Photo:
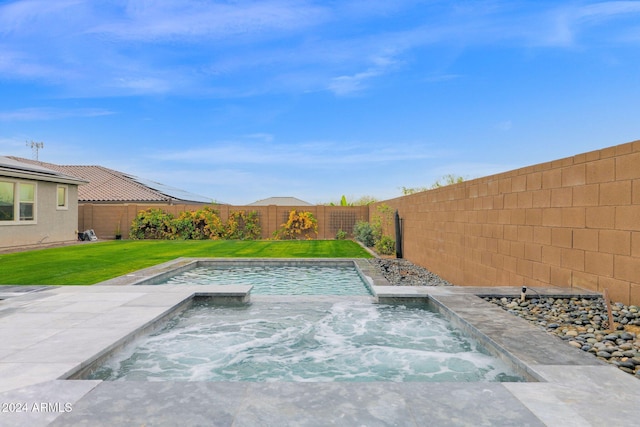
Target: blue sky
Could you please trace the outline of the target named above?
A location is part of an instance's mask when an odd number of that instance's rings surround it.
[[[316,204],[370,195],[382,200],[401,195],[401,187],[426,187],[447,173],[474,178],[640,139],[640,1],[561,1],[263,0],[259,1],[119,0],[0,0],[0,155],[32,156],[26,141],[45,142],[38,159],[59,164],[98,164],[230,203],[241,204],[272,196],[294,196]]]

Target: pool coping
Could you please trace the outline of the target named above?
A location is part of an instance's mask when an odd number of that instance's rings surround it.
[[[338,413],[348,414],[357,402],[369,409],[358,416],[370,418],[372,426],[389,415],[379,407],[395,403],[406,408],[397,414],[394,423],[418,425],[427,418],[434,425],[473,425],[481,415],[495,423],[530,425],[582,425],[623,424],[640,418],[637,398],[640,394],[640,382],[632,376],[587,354],[479,297],[486,295],[519,296],[520,287],[406,287],[384,286],[385,281],[367,261],[356,260],[370,281],[376,297],[360,297],[383,303],[420,299],[429,300],[458,326],[497,346],[499,357],[517,360],[521,369],[539,382],[524,383],[349,383],[251,383],[183,384],[168,382],[161,384],[104,383],[92,380],[64,380],[113,350],[159,324],[165,317],[198,296],[225,298],[237,301],[260,300],[303,300],[295,298],[250,296],[250,286],[240,286],[130,285],[145,277],[156,277],[173,267],[186,265],[195,259],[182,258],[121,278],[91,286],[49,287],[43,290],[11,295],[0,304],[0,329],[3,345],[0,349],[0,402],[68,403],[73,410],[48,411],[0,413],[0,425],[62,425],[91,419],[93,425],[111,425],[118,415],[96,403],[107,397],[115,405],[137,404],[152,407],[160,396],[172,395],[181,390],[200,388],[210,394],[192,404],[191,411],[206,413],[213,397],[222,400],[221,390],[238,391],[238,400],[219,408],[220,425],[226,425],[228,411],[233,408],[233,425],[256,425],[254,416],[267,414],[282,425],[322,425],[308,406],[315,401],[307,394],[319,389],[327,402],[339,395],[343,399],[327,408],[326,420]],[[128,414],[133,421],[139,415],[145,420],[161,415],[167,419],[187,416],[180,411],[158,408],[155,413]],[[559,296],[596,295],[588,292],[555,288],[534,288],[539,294]],[[454,415],[436,395],[458,399],[455,404],[467,412]],[[515,412],[492,410],[498,395],[503,402],[509,402]],[[420,401],[421,408],[429,408],[431,413],[423,412],[407,402],[418,402],[426,392],[431,401]],[[261,405],[251,398],[268,392],[273,394]],[[275,407],[290,407],[291,412],[274,411]],[[377,401],[377,407],[366,404],[361,399]],[[139,390],[133,399],[126,390]],[[485,410],[477,405],[483,401]]]

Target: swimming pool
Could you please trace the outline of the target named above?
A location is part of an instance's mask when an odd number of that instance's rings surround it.
[[[381,381],[402,382],[425,381],[521,381],[525,380],[502,361],[492,356],[475,341],[461,334],[440,314],[426,306],[381,305],[343,299],[335,302],[259,302],[238,306],[218,306],[206,301],[195,301],[193,306],[173,318],[159,331],[142,338],[114,354],[90,375],[89,379],[155,381],[251,381],[258,382],[281,381],[310,382],[343,381]]]
[[[219,261],[198,264],[187,270],[155,283],[159,285],[174,285],[178,284],[201,285],[253,285],[252,294],[257,295],[371,295],[370,288],[353,262],[306,262],[302,261],[294,262],[275,261],[265,262],[229,262]]]

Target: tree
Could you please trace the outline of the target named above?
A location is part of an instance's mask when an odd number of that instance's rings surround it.
[[[430,189],[429,187],[418,187],[408,188],[403,186],[401,189],[403,195],[408,195],[420,192],[426,191]]]
[[[408,195],[433,189],[463,182],[466,178],[452,174],[447,174],[437,180],[429,187],[420,187],[408,188],[403,186],[401,189],[403,195]]]
[[[457,176],[453,174],[449,174],[445,175],[440,179],[436,180],[432,185],[431,188],[438,188],[444,186],[446,186],[463,182],[465,179],[461,176]],[[441,182],[441,179],[443,180],[445,182]]]
[[[339,203],[333,202],[328,203],[329,206],[365,206],[374,203],[378,201],[375,197],[366,195],[359,198],[354,201],[349,202],[344,194],[343,194]]]

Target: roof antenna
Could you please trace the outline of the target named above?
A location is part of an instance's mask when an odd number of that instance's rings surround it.
[[[26,146],[27,146],[31,147],[32,151],[32,158],[37,161],[39,160],[39,149],[43,148],[45,143],[41,142],[37,142],[31,141],[30,142],[26,142]]]

